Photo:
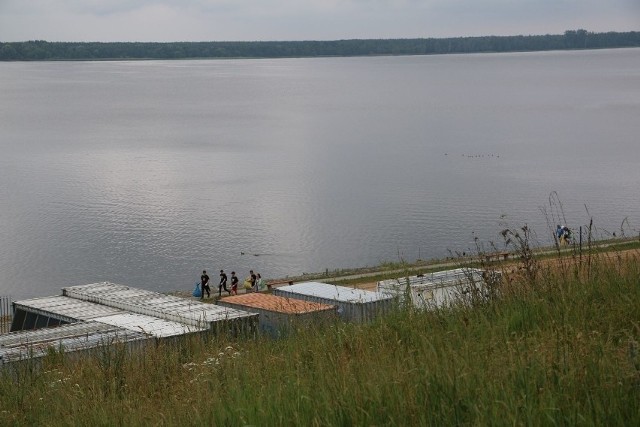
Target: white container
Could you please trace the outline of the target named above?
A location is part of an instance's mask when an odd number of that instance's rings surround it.
[[[477,297],[485,297],[488,291],[485,279],[488,273],[480,269],[459,268],[457,269],[449,270],[421,275],[386,280],[378,282],[378,291],[394,297],[398,302],[404,302],[408,297],[413,305],[418,308],[429,309],[446,307],[468,303]],[[490,275],[496,275],[492,271]]]
[[[337,305],[337,312],[344,320],[360,322],[372,320],[377,316],[386,312],[391,308],[393,301],[393,296],[382,293],[333,285],[319,282],[305,282],[297,284],[279,287],[273,290],[274,295],[333,305]]]

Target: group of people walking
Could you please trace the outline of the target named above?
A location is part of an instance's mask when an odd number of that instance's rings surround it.
[[[218,294],[221,298],[223,289],[229,295],[238,295],[238,286],[239,280],[234,270],[231,273],[231,278],[229,279],[226,273],[221,269],[219,274],[220,278],[218,285]],[[260,274],[250,270],[249,276],[245,279],[244,284],[246,292],[257,292],[264,287],[264,284]],[[204,299],[205,293],[209,299],[211,294],[210,282],[210,278],[204,269],[200,278],[201,294],[200,299]],[[230,290],[227,286],[230,279]]]

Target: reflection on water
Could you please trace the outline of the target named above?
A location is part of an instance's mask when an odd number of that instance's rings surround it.
[[[587,224],[591,215],[603,236],[619,229],[624,218],[628,234],[640,228],[637,191],[639,172],[640,55],[638,49],[598,51],[403,57],[262,60],[26,63],[0,63],[0,201],[0,292],[19,298],[55,294],[64,286],[107,280],[155,290],[190,289],[203,268],[236,270],[242,279],[251,267],[268,278],[385,262],[447,256],[449,251],[469,251],[476,235],[482,243],[498,242],[502,226],[532,225],[541,243],[549,241],[543,206],[549,211],[549,194],[557,190],[569,225]]]

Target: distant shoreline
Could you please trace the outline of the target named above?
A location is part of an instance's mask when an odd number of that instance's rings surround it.
[[[0,42],[0,61],[119,61],[123,60],[252,59],[396,56],[432,55],[447,54],[527,52],[569,50],[589,50],[640,47],[640,31],[595,33],[580,29],[567,31],[563,34],[551,35],[485,36],[442,38],[382,39],[358,39],[323,41],[247,41],[171,42],[52,42],[41,40],[13,42]]]

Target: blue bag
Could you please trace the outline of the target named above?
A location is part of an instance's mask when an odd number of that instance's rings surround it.
[[[196,282],[195,287],[192,294],[193,296],[198,298],[202,297],[202,293],[201,284],[198,282]]]

